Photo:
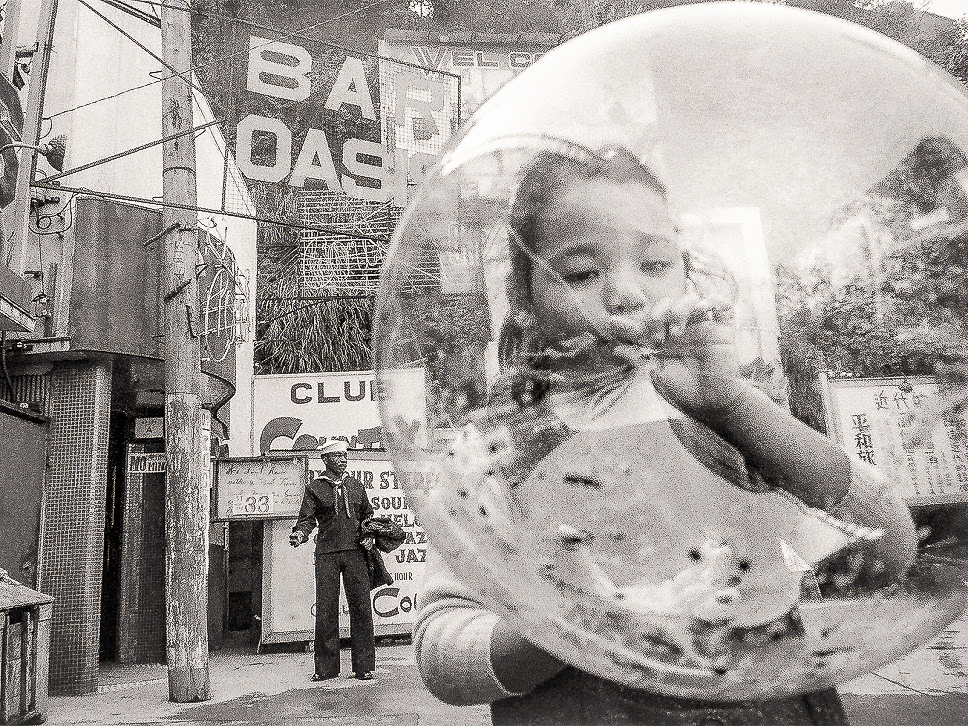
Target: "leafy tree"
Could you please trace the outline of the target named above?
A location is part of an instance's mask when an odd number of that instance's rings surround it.
[[[780,267],[778,301],[782,358],[793,387],[792,404],[799,416],[818,428],[824,427],[819,398],[813,384],[820,371],[843,377],[939,375],[943,384],[950,384],[949,408],[959,408],[963,388],[968,336],[968,196],[958,179],[968,166],[964,153],[946,137],[927,137],[884,179],[842,211],[839,228],[816,251],[815,258],[798,268]]]

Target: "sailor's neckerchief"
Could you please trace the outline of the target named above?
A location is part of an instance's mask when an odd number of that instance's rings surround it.
[[[353,519],[350,511],[348,499],[343,482],[347,479],[348,475],[345,471],[336,481],[325,471],[318,477],[323,479],[333,486],[334,501],[334,505],[338,510],[339,506],[339,495],[342,490],[345,511],[347,518]]]

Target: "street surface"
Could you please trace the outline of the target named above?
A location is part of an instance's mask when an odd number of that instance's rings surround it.
[[[460,708],[439,703],[424,687],[416,671],[412,645],[378,644],[375,679],[364,683],[350,677],[349,648],[342,649],[343,676],[330,682],[311,683],[312,654],[303,652],[255,653],[254,647],[216,651],[211,656],[212,700],[198,704],[173,704],[168,701],[167,670],[164,665],[119,666],[104,664],[98,693],[85,696],[51,698],[48,721],[53,726],[83,726],[89,724],[132,726],[167,724],[171,726],[209,726],[213,724],[287,726],[489,726],[490,720],[487,706]],[[926,647],[900,661],[840,687],[853,726],[968,726],[968,621],[961,619]]]

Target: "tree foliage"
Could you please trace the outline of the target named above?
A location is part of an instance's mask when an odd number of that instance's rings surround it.
[[[936,375],[953,390],[952,406],[963,387],[968,340],[968,195],[959,180],[968,165],[964,152],[945,137],[925,137],[900,165],[865,195],[843,208],[838,228],[798,268],[781,266],[778,281],[778,308],[782,358],[793,388],[792,403],[796,413],[813,425],[822,428],[821,406],[813,384],[821,371],[838,377]]]

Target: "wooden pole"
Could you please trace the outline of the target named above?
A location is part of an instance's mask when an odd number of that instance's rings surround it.
[[[194,702],[210,699],[207,617],[209,494],[203,489],[202,464],[201,417],[201,338],[197,273],[198,247],[197,213],[193,210],[165,206],[163,214],[167,268],[165,278],[165,430],[167,470],[166,475],[166,614],[169,697],[174,702]],[[192,128],[193,120],[191,81],[191,17],[187,7],[175,8],[175,0],[161,7],[163,61],[179,75],[168,75],[162,83],[162,135],[167,137]],[[163,143],[163,202],[193,207],[197,202],[194,136],[190,133]]]
[[[19,35],[21,0],[7,0],[3,9],[3,30],[0,39],[0,73],[12,81]]]

